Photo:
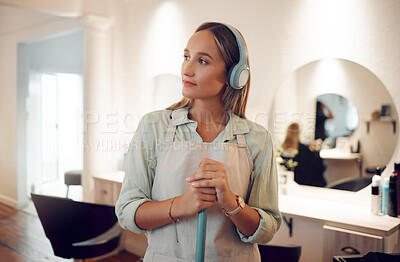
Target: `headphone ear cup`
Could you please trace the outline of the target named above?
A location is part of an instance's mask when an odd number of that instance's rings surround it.
[[[242,64],[237,64],[233,66],[232,66],[228,73],[227,77],[229,82],[229,84],[232,88],[237,89],[241,89],[245,86],[248,81],[249,77],[249,69],[246,63],[245,65]]]

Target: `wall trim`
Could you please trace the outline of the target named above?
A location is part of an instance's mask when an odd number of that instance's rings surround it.
[[[15,199],[10,198],[4,195],[0,194],[0,203],[2,203],[17,209],[17,200]]]

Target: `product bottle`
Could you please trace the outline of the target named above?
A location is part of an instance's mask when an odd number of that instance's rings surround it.
[[[397,175],[397,176],[400,180],[400,163],[394,163],[394,171]],[[398,215],[400,215],[400,182],[399,184],[399,190],[398,197],[399,195],[398,202]]]
[[[376,215],[380,214],[381,212],[381,176],[377,175],[374,175],[372,179],[372,183],[371,187],[372,191],[371,198],[371,212]]]
[[[382,193],[381,200],[382,198],[381,205],[381,214],[386,215],[388,215],[389,199],[389,177],[386,177],[383,182],[382,187]]]
[[[381,176],[382,172],[382,169],[379,167],[377,167],[375,171],[375,175]]]
[[[399,188],[398,177],[396,173],[395,172],[390,176],[389,187],[389,216],[396,217],[397,217],[398,213],[398,200]]]

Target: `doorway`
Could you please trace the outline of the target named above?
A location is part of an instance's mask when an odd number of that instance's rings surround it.
[[[28,114],[26,138],[27,144],[27,191],[28,195],[32,192],[60,196],[65,196],[66,189],[63,183],[63,176],[66,171],[73,169],[83,169],[83,139],[82,135],[83,125],[83,93],[82,76],[78,74],[53,72],[39,72],[31,70],[29,80],[29,89],[26,101]]]
[[[21,189],[26,192],[19,196],[30,196],[30,192],[65,197],[67,189],[64,183],[64,173],[70,170],[83,169],[83,49],[84,33],[82,29],[76,29],[72,31],[66,32],[18,44],[18,75],[19,87],[18,91],[19,103],[18,108],[25,113],[18,116],[24,135],[20,141],[25,141],[21,145],[24,155],[20,162],[25,171],[19,175]],[[82,199],[82,188],[75,190],[71,188],[69,196],[78,200]]]

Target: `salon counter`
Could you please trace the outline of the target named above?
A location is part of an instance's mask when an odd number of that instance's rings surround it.
[[[371,188],[367,187],[358,192],[351,192],[339,190],[300,186],[291,181],[284,188],[280,188],[280,192],[286,192],[279,196],[280,211],[285,218],[280,229],[270,244],[286,245],[291,244],[297,244],[302,246],[302,255],[300,261],[332,261],[333,255],[344,255],[342,248],[349,247],[363,254],[370,251],[389,252],[399,252],[399,232],[400,218],[372,215],[370,209],[370,196]]]
[[[362,253],[366,253],[370,251],[391,252],[400,252],[399,229],[400,219],[386,216],[377,216],[370,213],[370,186],[358,192],[350,192],[339,190],[300,186],[291,180],[284,187],[280,187],[279,205],[282,214],[285,218],[280,229],[270,243],[281,245],[297,244],[302,246],[301,262],[310,261],[332,261],[333,255],[343,255],[342,248],[346,246],[353,248]],[[95,182],[95,198],[97,202],[113,205],[118,198],[125,172],[119,171],[112,173],[95,174],[94,178]],[[142,234],[137,234],[124,230],[121,248],[138,255],[143,255],[147,246],[146,237]]]

